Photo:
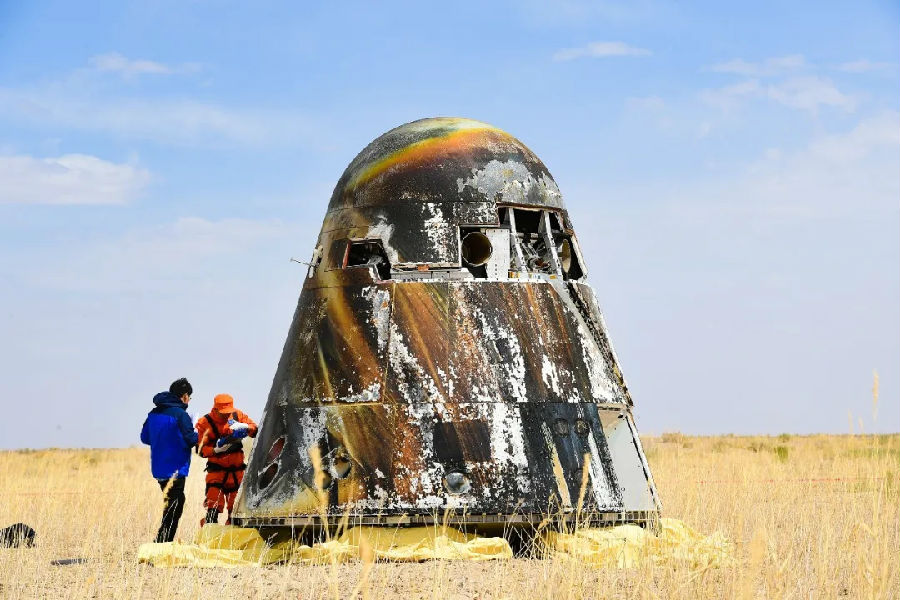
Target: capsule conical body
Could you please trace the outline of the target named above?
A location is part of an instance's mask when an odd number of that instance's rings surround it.
[[[631,400],[593,291],[586,281],[586,267],[558,187],[543,163],[519,141],[495,127],[466,119],[434,118],[402,125],[373,141],[350,164],[335,188],[303,287],[235,509],[235,521],[248,525],[308,525],[349,515],[353,523],[429,523],[453,513],[458,520],[475,525],[535,523],[548,514],[583,515],[592,520],[641,520],[658,512],[658,500],[632,417]]]

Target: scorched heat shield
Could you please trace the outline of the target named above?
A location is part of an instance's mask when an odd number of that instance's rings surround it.
[[[548,515],[579,515],[593,521],[642,520],[658,511],[656,493],[633,421],[630,398],[593,291],[586,281],[586,266],[558,187],[543,163],[517,139],[488,124],[457,118],[432,118],[399,126],[373,141],[348,165],[333,192],[270,392],[261,427],[236,504],[235,522],[245,525],[316,525],[349,515],[352,523],[428,523],[452,513],[461,522],[478,526],[533,523]]]

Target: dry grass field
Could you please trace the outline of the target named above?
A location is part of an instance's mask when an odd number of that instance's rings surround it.
[[[37,545],[31,549],[0,549],[0,597],[13,598],[346,598],[657,598],[900,598],[900,436],[862,436],[694,437],[666,434],[644,440],[667,516],[679,518],[705,534],[719,530],[734,542],[738,567],[698,570],[685,565],[647,566],[635,569],[600,569],[559,559],[518,559],[480,563],[429,562],[417,564],[288,565],[227,570],[159,569],[136,563],[136,548],[154,536],[161,508],[159,489],[149,475],[148,449],[12,451],[0,453],[0,527],[22,520],[37,529]],[[189,542],[197,531],[202,513],[202,465],[197,461],[188,484],[188,501],[178,537]],[[51,566],[51,559],[85,558],[83,565]]]

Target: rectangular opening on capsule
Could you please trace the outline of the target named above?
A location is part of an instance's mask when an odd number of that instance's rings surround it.
[[[510,270],[531,273],[540,273],[560,277],[565,280],[577,280],[584,277],[584,271],[580,261],[580,256],[574,236],[565,229],[565,216],[559,211],[509,207],[500,209],[499,217],[502,224],[510,229],[511,237],[511,254]]]
[[[540,225],[542,215],[542,211],[538,210],[531,210],[515,208],[511,209],[514,214],[517,233],[521,234],[538,236]]]
[[[344,268],[364,267],[369,268],[373,268],[378,278],[382,280],[386,280],[391,279],[391,265],[382,244],[381,240],[352,240],[348,243],[343,263]]]

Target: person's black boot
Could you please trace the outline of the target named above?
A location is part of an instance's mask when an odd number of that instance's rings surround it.
[[[218,522],[219,513],[216,509],[212,508],[207,510],[206,516],[204,520],[205,524],[216,523]]]

